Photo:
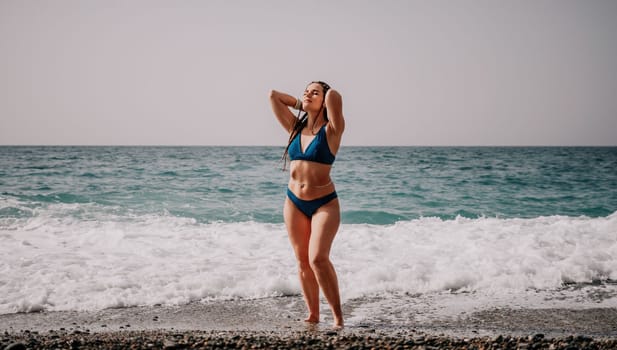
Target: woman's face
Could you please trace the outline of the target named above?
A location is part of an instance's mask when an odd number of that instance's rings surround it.
[[[318,111],[323,106],[325,99],[324,90],[321,84],[317,83],[310,83],[304,91],[303,96],[302,107],[304,111]]]

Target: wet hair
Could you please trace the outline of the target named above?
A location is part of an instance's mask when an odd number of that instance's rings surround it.
[[[308,113],[306,112],[300,117],[302,110],[300,109],[293,127],[290,133],[290,136],[282,158],[283,162],[283,170],[285,170],[288,157],[288,151],[291,144],[293,140],[301,131],[308,123]],[[322,81],[313,81],[306,86],[316,83],[322,87],[323,91],[323,96],[324,100],[320,109],[320,113],[323,108],[323,115],[326,122],[328,121],[327,110],[324,105],[325,103],[325,96],[328,90],[332,89],[328,84]]]

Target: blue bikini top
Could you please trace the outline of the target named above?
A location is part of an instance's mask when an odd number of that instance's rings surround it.
[[[335,157],[330,150],[327,141],[325,128],[327,124],[324,124],[312,141],[306,148],[305,152],[302,152],[301,139],[301,131],[296,135],[289,146],[288,153],[290,160],[303,160],[316,162],[330,165],[334,163]]]

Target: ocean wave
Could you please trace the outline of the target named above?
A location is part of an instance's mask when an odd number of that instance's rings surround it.
[[[84,209],[82,204],[53,204],[48,207],[35,209],[36,215],[0,219],[0,314],[46,310],[87,310],[140,305],[181,304],[203,299],[250,298],[301,294],[296,275],[296,262],[289,244],[284,225],[253,222],[223,223],[201,223],[194,219],[175,216],[168,213],[154,214],[117,215],[113,210],[83,216],[65,215],[67,211]],[[451,220],[427,217],[385,225],[363,224],[342,224],[332,249],[332,258],[338,273],[343,300],[395,293],[427,295],[434,293],[490,293],[503,296],[538,291],[558,292],[573,285],[604,284],[615,287],[613,281],[617,280],[617,212],[600,218],[557,216],[546,216],[528,219],[470,218],[459,217]]]

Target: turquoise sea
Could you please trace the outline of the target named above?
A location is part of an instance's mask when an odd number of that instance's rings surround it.
[[[454,218],[458,216],[467,217],[530,218],[551,215],[602,217],[617,211],[617,147],[343,147],[331,172],[342,204],[342,223],[357,224],[387,224],[424,217]],[[280,223],[288,174],[282,171],[281,148],[277,147],[0,147],[0,200],[4,202],[0,210],[1,219],[34,216],[32,209],[41,209],[58,203],[93,205],[100,211],[111,212],[120,217],[147,214],[192,218],[200,222],[245,222]],[[76,216],[94,214],[84,210]]]
[[[282,208],[289,174],[282,170],[282,147],[157,147],[1,146],[0,157],[0,314],[46,310],[76,310],[162,304],[179,304],[212,299],[265,298],[300,294],[294,258],[283,226]],[[387,307],[403,309],[413,298],[430,298],[457,293],[482,294],[482,305],[512,305],[514,299],[540,308],[550,300],[570,305],[617,306],[617,147],[342,147],[331,172],[342,207],[342,223],[332,251],[344,302],[357,304],[356,321],[375,311],[374,297],[389,301],[406,299]]]

